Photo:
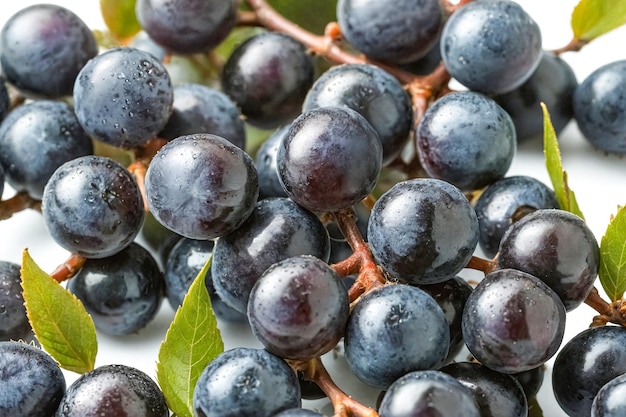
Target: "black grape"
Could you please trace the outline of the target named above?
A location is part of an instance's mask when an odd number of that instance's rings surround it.
[[[87,258],[101,258],[113,255],[131,243],[139,232],[144,218],[144,204],[136,181],[126,168],[109,158],[100,156],[84,156],[69,161],[60,166],[53,174],[45,187],[42,199],[42,213],[47,230],[56,243],[71,252],[77,253]]]
[[[108,144],[125,148],[141,146],[154,137],[165,127],[172,111],[173,91],[170,78],[164,66],[151,54],[132,47],[121,47],[107,50],[89,61],[81,70],[76,79],[73,94],[76,116],[87,133]]]
[[[237,0],[136,0],[136,16],[142,27],[155,41],[171,52],[182,54],[192,54],[206,52],[214,48],[224,40],[234,27],[237,19]]]
[[[246,133],[244,127],[244,123],[236,106],[225,94],[217,90],[201,84],[186,83],[174,87],[173,111],[166,125],[158,136],[168,140],[171,140],[180,136],[198,133],[208,133],[223,137],[242,149],[245,149],[246,141]]]
[[[93,150],[92,140],[83,130],[76,117],[72,108],[64,102],[48,100],[30,101],[18,107],[9,113],[0,126],[0,164],[6,167],[6,180],[16,191],[26,191],[32,198],[41,199],[45,185],[55,170],[64,163],[76,158],[92,154]]]
[[[467,91],[447,94],[431,105],[424,114],[415,134],[420,162],[430,177],[438,178],[448,181],[464,191],[471,191],[482,188],[503,177],[507,172],[512,162],[516,149],[516,140],[515,127],[511,118],[495,101],[481,94]]]
[[[163,146],[149,165],[145,179],[146,194],[151,212],[160,223],[181,236],[200,240],[213,239],[231,232],[238,228],[253,211],[258,197],[258,179],[252,158],[240,148],[223,138],[210,134],[195,134],[178,137]]]
[[[596,395],[592,404],[591,417],[621,417],[626,415],[626,375],[620,375],[607,383],[600,389]]]
[[[98,367],[94,370],[80,376],[68,389],[54,417],[90,417],[113,416],[154,417],[169,417],[169,411],[163,394],[156,383],[145,373],[131,366],[111,364]]]
[[[8,81],[24,92],[39,97],[55,98],[72,95],[75,80],[82,67],[98,53],[98,47],[94,36],[89,28],[75,13],[58,5],[46,4],[38,4],[20,10],[4,24],[0,37],[0,60],[2,70]]]
[[[32,330],[27,316],[22,293],[20,269],[20,265],[10,262],[4,261],[0,261],[0,341],[19,340],[27,340],[33,338]]]
[[[412,114],[410,97],[399,82],[387,72],[377,66],[366,64],[347,64],[333,67],[320,76],[315,82],[306,97],[303,107],[303,113],[315,108],[336,106],[350,108],[356,111],[367,119],[377,132],[381,141],[383,150],[383,164],[387,165],[398,156],[409,138],[409,133],[412,127]]]
[[[338,276],[324,261],[309,255],[302,255],[283,260],[273,265],[265,271],[251,290],[247,311],[252,331],[268,351],[286,359],[306,360],[325,354],[333,348],[343,336],[350,311],[348,296]]]
[[[351,207],[367,196],[373,189],[379,176],[382,163],[382,147],[378,134],[365,118],[352,109],[337,107],[325,107],[311,110],[302,114],[291,125],[278,150],[277,163],[280,179],[289,197],[304,207],[314,212],[334,211]]]
[[[4,119],[10,110],[11,104],[10,96],[8,91],[7,84],[4,79],[4,77],[0,77],[0,122]]]
[[[500,269],[486,275],[479,283],[467,300],[462,317],[462,328],[464,339],[469,350],[480,363],[496,371],[504,373],[519,373],[542,365],[556,353],[559,348],[564,336],[566,312],[563,304],[555,292],[539,279],[529,274],[512,269]]]
[[[265,129],[272,129],[290,122],[301,112],[301,107],[305,97],[313,82],[314,76],[313,62],[304,45],[287,35],[273,32],[269,32],[250,37],[236,47],[224,65],[221,82],[223,90],[240,108],[249,124]]]
[[[472,256],[478,242],[478,223],[474,209],[460,190],[445,181],[429,178],[422,178],[399,182],[381,196],[373,207],[368,226],[368,239],[373,254],[380,266],[394,278],[413,284],[432,284],[444,281],[455,275],[463,269]]]
[[[134,333],[143,328],[154,318],[161,304],[165,284],[163,276],[156,261],[148,251],[136,243],[132,243],[127,247],[111,257],[99,259],[88,259],[83,266],[73,278],[68,281],[67,288],[80,299],[93,320],[97,329],[105,334],[114,335],[124,335]]]
[[[299,255],[311,255],[328,262],[330,251],[330,240],[325,226],[316,215],[301,207],[288,198],[267,198],[258,202],[256,208],[244,223],[234,231],[218,239],[215,245],[211,270],[215,290],[225,303],[241,313],[246,313],[248,301],[252,288],[267,268],[279,261]]]
[[[539,63],[542,53],[541,45],[542,39],[540,29],[534,20],[516,2],[509,0],[485,0],[466,4],[447,19],[441,35],[441,55],[445,65],[452,77],[471,90],[488,94],[502,94],[517,88],[529,78]]]
[[[257,170],[259,182],[259,198],[262,199],[270,197],[288,197],[283,187],[278,174],[277,159],[278,150],[281,145],[281,142],[288,132],[289,124],[276,130],[265,140],[256,153],[255,166]]]
[[[300,389],[295,373],[284,360],[264,350],[240,347],[228,350],[217,356],[204,370],[198,380],[193,393],[193,406],[196,417],[223,416],[221,417],[255,417],[268,416],[287,409],[301,407]]]
[[[337,4],[337,17],[342,34],[351,45],[369,57],[378,60],[399,63],[404,63],[413,61],[424,56],[437,41],[444,19],[444,12],[438,0],[394,0],[392,8],[389,3],[366,0],[339,0]]]
[[[449,327],[443,312],[435,300],[426,292],[418,288],[402,284],[382,286],[369,291],[361,297],[353,308],[346,329],[344,343],[346,359],[350,368],[357,377],[370,386],[385,389],[397,379],[411,371],[435,369],[442,365],[447,356],[450,342]]]
[[[543,383],[546,370],[545,364],[540,366],[526,371],[523,371],[518,373],[510,374],[513,377],[518,381],[524,392],[528,400],[530,400],[535,397],[538,393]]]
[[[27,416],[52,417],[66,391],[66,385],[63,373],[53,358],[39,348],[24,343],[11,341],[2,341],[0,345],[0,384],[2,388],[0,395],[0,414],[4,417],[23,417]]]

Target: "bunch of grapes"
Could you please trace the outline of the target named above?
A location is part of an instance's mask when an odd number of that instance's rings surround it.
[[[626,416],[626,308],[621,304],[626,285],[622,258],[626,247],[626,208],[607,214],[602,239],[584,216],[563,170],[558,135],[575,122],[585,139],[583,151],[600,153],[607,159],[626,153],[626,60],[604,64],[579,81],[565,58],[626,21],[624,1],[581,0],[572,14],[573,40],[562,48],[547,50],[540,26],[518,1],[508,0],[328,0],[316,5],[260,0],[100,0],[107,31],[93,31],[71,9],[51,4],[33,4],[8,17],[0,33],[0,217],[5,225],[31,211],[63,255],[48,273],[41,271],[25,249],[21,263],[0,259],[0,413],[4,416],[170,416],[304,417],[507,416],[542,415],[538,394],[548,374],[554,400],[567,416]],[[155,377],[120,358],[96,366],[97,335],[136,350],[130,338],[164,328]],[[516,159],[544,151],[548,174],[516,172]],[[566,325],[586,305],[593,308],[589,328],[568,337]],[[368,394],[357,396],[326,366],[340,357],[344,372]],[[331,16],[299,18],[296,12],[330,5]],[[175,316],[159,314],[166,298]],[[327,411],[314,406],[319,399],[331,404]],[[68,370],[81,376],[66,381]]]

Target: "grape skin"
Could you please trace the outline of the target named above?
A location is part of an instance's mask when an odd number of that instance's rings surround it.
[[[622,375],[613,379],[604,385],[598,392],[593,400],[591,412],[591,417],[620,417],[626,415],[626,375]]]
[[[0,341],[19,340],[25,340],[32,339],[32,330],[27,316],[22,293],[20,269],[20,265],[6,261],[0,261],[0,316],[3,318],[0,321]]]
[[[283,139],[286,135],[290,125],[286,125],[277,129],[266,139],[257,151],[255,162],[255,166],[257,170],[259,181],[259,198],[262,199],[270,197],[288,197],[283,187],[278,174],[277,161],[278,150]]]
[[[209,134],[195,134],[178,137],[163,146],[149,165],[145,179],[146,194],[151,212],[159,222],[181,236],[200,240],[213,239],[236,230],[249,216],[254,209],[258,196],[258,179],[252,158],[241,149],[223,138]]]

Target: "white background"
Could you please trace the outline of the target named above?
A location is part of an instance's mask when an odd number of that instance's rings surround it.
[[[605,230],[611,214],[615,213],[617,206],[626,204],[626,162],[623,157],[605,154],[592,148],[581,136],[573,121],[560,136],[563,164],[569,175],[570,186],[576,192],[580,206],[590,227],[599,241]],[[0,222],[0,259],[20,263],[23,249],[28,248],[32,257],[47,271],[51,271],[66,258],[67,253],[56,245],[47,235],[40,215],[32,210],[17,214],[9,220]],[[99,336],[99,349],[96,364],[121,363],[137,367],[154,377],[158,348],[174,313],[165,301],[157,319],[138,334],[124,337]],[[576,0],[551,1],[521,0],[520,4],[529,12],[542,29],[544,49],[553,49],[563,46],[571,39],[570,16]],[[626,29],[622,28],[598,39],[578,53],[568,53],[562,56],[574,69],[580,82],[600,65],[619,59],[626,59]],[[549,184],[540,142],[521,145],[508,175],[524,174],[534,176]],[[378,392],[365,387],[350,376],[347,366],[341,356],[326,355],[325,361],[338,384],[347,392],[372,405]],[[93,28],[104,28],[97,1],[51,0],[47,2],[63,5],[73,10]],[[259,346],[246,327],[220,324],[227,348],[241,345]],[[595,313],[592,309],[584,305],[568,315],[566,340],[587,327]],[[550,382],[551,359],[543,388],[538,396],[546,417],[566,416],[553,399]],[[4,0],[0,9],[0,25],[19,9],[37,2],[30,0],[8,1]],[[322,407],[322,411],[331,416],[332,412],[325,400],[307,404],[312,407]],[[66,376],[69,384],[78,376],[67,371]],[[5,189],[4,198],[11,196],[11,190]],[[476,278],[476,273],[466,273],[467,277]]]

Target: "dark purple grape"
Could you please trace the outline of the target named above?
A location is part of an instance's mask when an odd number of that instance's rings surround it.
[[[568,63],[552,53],[544,51],[539,64],[529,79],[520,86],[510,92],[492,97],[511,117],[515,126],[518,144],[533,138],[543,137],[543,117],[540,102],[544,103],[549,111],[552,124],[558,135],[573,117],[573,106],[572,101],[574,92],[578,85],[577,78]]]
[[[471,391],[480,410],[481,417],[497,417],[501,416],[514,417],[528,417],[527,399],[521,385],[511,376],[490,369],[478,363],[464,362],[456,362],[444,366],[439,370],[454,377]]]
[[[180,136],[198,133],[210,133],[224,138],[244,150],[246,143],[246,134],[244,128],[244,123],[236,106],[224,93],[204,85],[187,83],[174,87],[173,111],[165,127],[158,136],[168,140],[171,140]]]
[[[305,97],[313,82],[314,76],[313,62],[304,45],[287,35],[274,32],[266,32],[249,38],[235,48],[224,66],[221,80],[223,91],[238,105],[249,124],[265,129],[272,129],[291,122],[301,111],[301,107]]]
[[[66,391],[66,385],[64,375],[54,359],[42,350],[26,343],[11,341],[1,341],[0,346],[0,386],[2,387],[0,395],[0,414],[4,417],[52,417]]]
[[[67,288],[80,299],[93,320],[97,329],[103,333],[116,336],[135,333],[143,328],[154,318],[158,311],[163,297],[165,283],[163,276],[156,261],[148,251],[136,243],[133,243],[120,252],[110,257],[99,259],[88,259],[83,266],[73,278],[68,281]]]
[[[466,4],[447,19],[441,35],[441,55],[445,65],[452,77],[471,90],[488,94],[501,94],[511,91],[519,86],[529,78],[539,63],[542,55],[542,39],[540,29],[534,20],[516,2],[509,0],[484,0]]]
[[[387,165],[398,156],[409,138],[409,134],[413,123],[411,101],[409,96],[400,82],[382,69],[373,65],[365,64],[346,64],[334,67],[325,72],[316,80],[308,94],[303,105],[303,112],[322,107],[330,107],[334,106],[351,108],[366,118],[379,135],[383,150],[383,165]]]
[[[440,42],[438,41],[428,52],[425,56],[414,61],[409,62],[399,65],[399,67],[405,70],[420,76],[424,76],[429,74],[435,70],[437,66],[441,63],[441,53]]]
[[[159,222],[181,236],[201,240],[213,239],[236,230],[253,211],[258,197],[258,179],[252,158],[241,149],[225,139],[211,134],[195,134],[178,137],[164,145],[151,162],[146,173],[145,184],[149,207],[152,213]]]
[[[69,387],[54,417],[96,417],[105,416],[162,417],[169,417],[169,411],[163,394],[156,383],[145,373],[135,368],[123,365],[103,365],[92,371],[82,375]]]
[[[255,165],[257,170],[259,181],[259,198],[262,199],[270,197],[288,197],[279,178],[276,157],[277,159],[278,150],[281,145],[281,142],[288,132],[289,124],[278,129],[274,132],[265,140],[256,153]]]
[[[567,311],[571,311],[582,303],[592,289],[597,276],[600,263],[599,247],[593,233],[581,218],[564,210],[552,209],[541,209],[527,215],[510,227],[502,238],[497,262],[499,267],[517,269],[528,273],[542,280],[555,291],[562,301]]]
[[[365,118],[350,108],[326,107],[311,110],[298,117],[291,125],[278,150],[277,161],[279,176],[289,197],[304,207],[314,212],[335,211],[351,207],[363,199],[373,190],[379,175],[382,163],[382,146],[377,133]]]
[[[269,417],[276,413],[287,409],[301,407],[300,390],[295,373],[284,360],[264,350],[240,347],[225,351],[212,361],[204,370],[200,376],[195,387],[193,397],[193,408],[197,417]]]
[[[563,304],[555,292],[542,281],[532,275],[512,269],[500,269],[488,274],[481,280],[467,300],[462,317],[462,328],[464,339],[469,350],[480,363],[496,371],[506,373],[519,373],[542,365],[556,353],[563,339],[565,326],[566,312]]]
[[[597,393],[592,404],[591,413],[591,417],[623,417],[626,413],[626,373],[613,379],[604,385]]]
[[[11,103],[10,97],[8,92],[7,85],[4,78],[0,76],[0,121],[2,121],[10,111]],[[1,51],[0,53],[0,61],[1,59]]]
[[[150,36],[156,42],[173,53],[190,54],[206,52],[214,48],[224,40],[236,24],[238,2],[234,0],[136,0],[136,16],[142,27]]]
[[[121,47],[108,50],[90,60],[81,70],[76,79],[73,95],[76,115],[80,123],[88,134],[110,145],[126,148],[138,147],[155,137],[165,126],[172,112],[173,92],[170,78],[164,66],[150,53],[132,47]]]
[[[385,389],[397,379],[411,371],[435,369],[442,365],[447,356],[450,342],[449,327],[443,312],[435,300],[426,292],[418,288],[402,284],[396,284],[375,288],[364,294],[353,307],[345,333],[344,345],[346,359],[351,370],[360,380],[373,387]]]
[[[481,94],[467,91],[447,94],[431,105],[425,113],[418,127],[415,135],[419,158],[423,168],[431,177],[443,179],[466,191],[471,191],[482,188],[503,177],[507,172],[512,162],[516,148],[515,127],[509,115],[493,100]]]
[[[76,158],[92,154],[93,150],[92,140],[83,130],[76,117],[72,108],[62,101],[42,100],[29,102],[18,107],[9,113],[0,126],[0,164],[6,167],[6,180],[15,190],[27,192],[32,198],[41,199],[45,185],[55,170],[64,163]]]
[[[552,373],[552,387],[557,402],[564,411],[571,417],[589,417],[593,400],[602,387],[614,378],[626,373],[626,328],[619,326],[594,327],[583,331],[568,341],[562,348],[554,361]]]
[[[422,178],[399,182],[381,196],[372,209],[368,227],[368,239],[372,253],[382,268],[394,278],[413,284],[432,284],[445,281],[462,270],[470,259],[478,243],[478,224],[475,211],[461,191],[445,181],[429,178]]]
[[[139,232],[144,218],[144,205],[139,188],[133,176],[122,166],[109,158],[98,156],[85,156],[66,162],[55,171],[45,187],[42,199],[42,213],[47,230],[56,243],[67,250],[88,258],[101,258],[113,255],[129,245]]]
[[[332,349],[343,336],[350,309],[348,296],[337,274],[323,261],[310,255],[302,255],[278,262],[266,270],[251,290],[247,312],[253,333],[269,351],[283,358],[305,360],[322,355]]]
[[[406,417],[425,416],[466,417],[477,417],[481,416],[479,409],[470,391],[452,376],[436,370],[424,370],[411,372],[399,378],[392,384],[384,395],[379,408],[379,417]]]
[[[32,330],[25,310],[21,284],[20,265],[10,262],[4,261],[0,261],[0,341],[19,340],[27,340],[32,338]]]
[[[502,237],[511,225],[530,212],[540,209],[551,208],[559,208],[559,204],[556,198],[554,191],[542,182],[532,177],[526,176],[510,176],[496,181],[487,187],[480,195],[474,205],[477,214],[479,225],[479,244],[486,256],[493,258],[498,251]]]
[[[55,98],[72,95],[75,79],[83,66],[98,53],[98,47],[94,36],[89,28],[75,13],[58,5],[46,4],[37,4],[20,10],[5,23],[0,36],[0,63],[7,80],[25,93],[41,97]]]
[[[444,19],[444,12],[438,0],[395,0],[392,8],[388,3],[368,0],[339,0],[337,4],[337,17],[342,34],[351,45],[369,57],[379,60],[397,63],[413,61],[425,55],[428,51],[437,41]]]
[[[265,199],[258,202],[256,208],[248,219],[236,230],[229,234],[223,236],[216,242],[211,269],[215,290],[225,303],[241,313],[246,313],[249,296],[253,286],[270,266],[285,259],[300,255],[311,255],[328,262],[330,251],[330,243],[328,233],[324,225],[316,215],[299,206],[290,199],[277,197]]]
[[[626,106],[624,98],[626,94],[626,60],[620,60],[603,65],[588,76],[576,89],[573,100],[574,114],[577,124],[586,139],[594,146],[604,151],[622,154],[626,153]]]
[[[540,389],[543,383],[546,369],[546,365],[542,365],[542,366],[518,373],[509,374],[516,379],[522,388],[528,400],[532,399],[536,396]]]

